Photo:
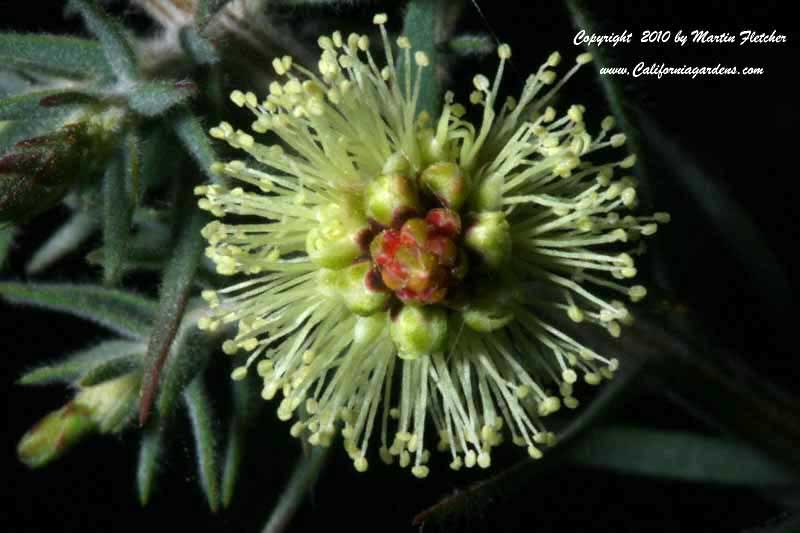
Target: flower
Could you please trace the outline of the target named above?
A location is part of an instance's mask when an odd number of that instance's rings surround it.
[[[561,407],[579,405],[573,394],[579,375],[592,386],[612,376],[619,363],[590,349],[553,325],[553,313],[603,327],[614,337],[632,317],[623,302],[602,295],[617,292],[635,302],[645,296],[645,287],[624,283],[636,275],[633,256],[644,250],[640,237],[653,234],[668,214],[639,217],[620,213],[636,206],[636,179],[614,173],[632,168],[635,156],[594,164],[587,159],[596,152],[625,145],[624,134],[611,134],[614,119],[607,117],[595,137],[586,130],[583,106],[572,105],[562,117],[549,104],[560,87],[591,57],[584,53],[559,81],[553,69],[561,62],[556,52],[527,80],[519,100],[509,98],[498,112],[495,108],[503,70],[512,53],[508,45],[498,46],[499,66],[493,81],[476,75],[470,102],[483,111],[477,128],[466,119],[466,109],[447,92],[439,118],[416,112],[420,84],[430,60],[423,52],[412,52],[408,38],[399,36],[400,58],[395,58],[385,26],[386,15],[377,15],[387,66],[378,65],[365,34],[320,36],[319,75],[285,57],[274,59],[274,70],[287,81],[271,83],[266,100],[234,90],[230,99],[254,113],[253,132],[274,135],[282,144],[267,145],[224,122],[210,132],[254,159],[214,164],[213,171],[247,187],[216,184],[198,187],[200,207],[227,221],[213,221],[202,231],[210,245],[206,250],[221,275],[245,275],[245,279],[219,291],[203,291],[212,311],[200,324],[211,331],[223,324],[237,323],[238,333],[222,345],[227,354],[247,353],[247,362],[232,373],[241,380],[253,366],[264,382],[263,397],[270,400],[280,392],[279,419],[294,420],[290,433],[315,445],[329,445],[338,432],[358,471],[366,471],[371,440],[378,440],[382,460],[410,467],[418,478],[428,475],[429,421],[436,428],[439,450],[449,452],[452,468],[490,465],[490,452],[508,434],[534,458],[541,457],[540,447],[555,442],[541,420]]]

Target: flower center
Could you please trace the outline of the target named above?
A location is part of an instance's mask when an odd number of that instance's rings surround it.
[[[446,208],[435,208],[428,211],[425,218],[410,218],[398,229],[389,228],[382,231],[370,243],[370,254],[384,284],[403,302],[422,304],[435,304],[445,299],[448,289],[463,279],[467,270],[466,256],[457,244],[461,234],[461,222],[458,213]]]

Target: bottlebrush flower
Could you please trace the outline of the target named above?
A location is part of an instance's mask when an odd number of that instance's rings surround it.
[[[653,234],[668,215],[638,216],[623,213],[636,206],[636,179],[616,176],[635,165],[632,154],[611,162],[590,162],[595,153],[625,145],[624,134],[611,134],[613,118],[605,118],[597,135],[588,133],[583,106],[573,105],[561,117],[549,103],[565,82],[592,57],[584,53],[560,80],[553,69],[561,62],[556,52],[527,80],[520,97],[497,108],[499,85],[511,51],[508,45],[498,47],[499,65],[494,81],[476,75],[470,103],[483,109],[480,125],[466,119],[466,109],[447,92],[439,118],[416,112],[420,83],[430,60],[404,37],[397,38],[400,56],[395,58],[385,27],[386,15],[377,15],[387,65],[379,65],[364,34],[320,36],[321,55],[317,74],[285,57],[274,60],[275,71],[287,81],[272,83],[265,99],[235,91],[230,99],[254,113],[253,132],[274,135],[282,144],[267,145],[223,122],[210,133],[249,155],[251,160],[215,164],[213,171],[242,184],[234,187],[218,184],[198,187],[199,206],[224,219],[206,226],[207,252],[221,274],[243,276],[243,280],[222,290],[203,293],[212,310],[200,325],[211,330],[235,322],[239,332],[222,346],[227,354],[247,353],[247,360],[232,376],[242,379],[253,366],[264,381],[264,399],[282,395],[277,416],[294,421],[290,434],[327,447],[338,432],[358,471],[367,470],[370,441],[379,441],[379,457],[427,476],[431,422],[441,451],[449,452],[452,468],[490,465],[490,452],[508,434],[534,458],[542,456],[539,447],[555,441],[541,420],[561,407],[576,408],[575,387],[579,377],[592,386],[611,376],[619,363],[579,343],[549,321],[554,312],[604,328],[614,337],[632,317],[624,303],[606,296],[615,292],[635,302],[645,296],[645,287],[625,283],[636,274],[633,256],[643,251],[639,237]]]

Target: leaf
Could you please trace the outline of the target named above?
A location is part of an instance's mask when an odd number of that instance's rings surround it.
[[[179,35],[180,42],[183,49],[195,64],[202,65],[212,65],[218,63],[220,59],[217,51],[214,45],[207,39],[198,33],[196,29],[190,26],[186,26],[180,30]]]
[[[442,41],[444,11],[447,3],[443,0],[412,0],[409,4],[404,18],[403,29],[403,34],[409,38],[415,51],[421,51],[428,55],[430,65],[423,70],[417,107],[417,111],[426,110],[434,117],[439,114],[441,102],[441,81],[434,70],[440,62],[437,44]],[[401,87],[406,81],[401,80]],[[413,65],[412,72],[417,68]]]
[[[35,70],[43,73],[80,79],[91,78],[106,78],[111,76],[112,72],[105,58],[103,50],[96,42],[80,38],[43,34],[0,33],[0,65]]]
[[[121,353],[116,357],[112,358],[101,363],[83,375],[80,380],[79,385],[83,387],[93,386],[129,373],[135,370],[140,369],[144,355],[145,346],[138,344],[135,350],[132,350],[128,353]]]
[[[129,354],[143,351],[144,347],[143,343],[124,340],[108,340],[90,348],[74,352],[61,360],[39,366],[25,373],[17,382],[22,385],[43,385],[55,383],[64,383],[69,384],[74,382],[105,362],[114,360]]]
[[[140,503],[143,507],[148,504],[151,498],[160,465],[160,461],[163,451],[163,430],[159,421],[154,417],[149,425],[143,429],[139,453],[137,468],[137,489]]]
[[[673,176],[691,196],[721,234],[727,245],[735,254],[763,296],[763,306],[770,309],[776,317],[790,315],[794,307],[793,293],[789,282],[776,257],[761,234],[756,223],[718,180],[703,170],[693,156],[666,134],[661,127],[645,114],[640,113],[636,115],[643,135],[663,155],[665,160],[676,162],[671,167],[674,171]]]
[[[0,228],[0,271],[4,267],[13,244],[16,233],[16,228],[12,225],[7,225]]]
[[[155,317],[157,306],[153,301],[129,292],[90,285],[56,284],[27,284],[3,281],[0,285],[0,295],[12,303],[31,305],[55,311],[64,312],[89,320],[129,338],[142,339],[148,336]]]
[[[171,348],[167,361],[163,369],[158,400],[158,411],[162,420],[170,420],[176,409],[178,402],[186,387],[205,369],[215,345],[208,333],[199,329],[195,318],[187,314]]]
[[[757,487],[794,484],[798,482],[798,478],[789,474],[786,469],[769,460],[750,447],[730,440],[677,431],[664,431],[632,427],[597,428],[573,446],[568,453],[568,460],[582,465],[609,469],[629,474],[696,482]]]
[[[154,117],[162,114],[191,98],[196,92],[196,87],[193,82],[161,81],[144,81],[134,85],[128,94],[128,104],[132,110],[147,117]]]
[[[194,435],[198,466],[198,472],[201,486],[206,496],[211,511],[216,512],[219,507],[220,494],[219,487],[219,469],[217,457],[217,447],[215,435],[214,418],[207,392],[201,375],[186,389],[184,396]]]
[[[13,147],[17,143],[26,139],[42,135],[53,131],[61,127],[70,114],[74,113],[74,109],[68,106],[58,106],[50,109],[50,113],[34,119],[13,121],[6,122],[0,125],[0,153],[5,152]]]
[[[45,117],[52,113],[52,108],[57,106],[73,108],[92,101],[91,97],[70,91],[56,90],[46,90],[25,93],[0,99],[0,120],[30,120]]]
[[[216,157],[203,128],[199,121],[189,109],[183,106],[175,116],[172,121],[173,129],[176,135],[203,172],[210,175],[210,168]]]
[[[131,207],[126,189],[126,172],[124,159],[121,155],[111,160],[103,180],[103,240],[104,246],[103,265],[104,283],[108,285],[116,285],[120,281],[130,233]]]
[[[205,215],[198,210],[192,208],[185,221],[178,223],[181,230],[169,261],[166,267],[162,281],[159,306],[154,328],[149,340],[147,354],[144,365],[144,376],[141,397],[139,418],[141,426],[147,421],[159,384],[160,374],[181,321],[204,246],[204,241],[200,232],[207,220]]]
[[[43,245],[38,248],[25,267],[26,273],[30,275],[38,274],[77,248],[91,235],[98,226],[98,221],[92,214],[84,210],[78,210],[72,214],[70,218],[51,235]]]
[[[301,458],[296,467],[277,504],[271,513],[266,525],[263,529],[263,533],[279,533],[285,530],[300,505],[301,501],[308,493],[310,488],[318,477],[329,456],[331,447],[312,447],[309,456]]]
[[[220,10],[231,0],[198,0],[196,4],[195,19],[198,27],[202,27]]]
[[[225,509],[231,504],[239,475],[248,432],[251,428],[260,408],[264,403],[261,398],[257,379],[246,379],[241,381],[230,380],[233,397],[233,416],[230,424],[223,469],[222,492],[222,502]]]
[[[74,10],[80,13],[88,30],[98,38],[107,61],[117,78],[123,81],[129,81],[136,77],[137,69],[136,60],[133,49],[124,34],[122,26],[115,20],[108,16],[95,0],[68,0],[68,9]]]

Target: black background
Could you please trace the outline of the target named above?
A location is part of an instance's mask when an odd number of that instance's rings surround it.
[[[749,77],[708,77],[624,78],[625,90],[635,107],[649,114],[751,216],[793,287],[799,286],[793,256],[797,246],[798,164],[798,33],[790,2],[649,2],[604,2],[593,7],[608,28],[631,31],[634,43],[613,49],[618,64],[631,67],[639,61],[698,66],[721,64],[764,67],[765,75]],[[176,435],[154,501],[144,510],[137,503],[134,484],[137,438],[132,432],[119,438],[92,439],[55,464],[41,471],[29,471],[15,460],[16,441],[36,420],[69,397],[62,388],[24,389],[12,383],[23,369],[108,336],[78,320],[63,315],[2,307],[3,382],[8,412],[3,450],[5,495],[2,506],[12,531],[139,531],[155,527],[205,531],[256,531],[266,518],[300,451],[284,426],[274,423],[273,405],[264,410],[264,434],[250,448],[241,486],[232,509],[212,517],[195,482],[191,441]],[[781,509],[754,491],[624,476],[596,470],[563,467],[499,489],[489,501],[472,502],[442,524],[444,530],[465,531],[741,531],[766,524]],[[797,354],[790,349],[796,313],[790,307],[782,317],[764,318],[765,297],[761,287],[743,269],[719,231],[666,167],[653,158],[651,203],[672,213],[674,222],[660,231],[657,238],[669,265],[668,282],[677,299],[694,309],[711,342],[733,349],[766,378],[794,389]],[[300,531],[334,528],[350,531],[410,530],[413,516],[436,501],[481,479],[481,470],[455,474],[436,468],[426,481],[418,481],[403,471],[375,465],[367,474],[357,474],[339,449],[289,530]],[[572,42],[575,31],[561,2],[519,3],[481,0],[484,17],[468,4],[460,27],[473,31],[492,31],[515,51],[506,87],[512,95],[553,49],[559,49],[567,62],[580,51]],[[788,43],[778,45],[708,45],[640,44],[642,30],[688,31],[696,28],[737,33],[746,29],[787,34]],[[707,430],[697,419],[645,388],[625,401],[611,419],[660,427]],[[25,31],[80,32],[77,22],[61,22],[61,2],[0,2],[0,26]],[[58,210],[24,227],[12,256],[10,276],[20,278],[25,258],[65,215]],[[597,124],[605,112],[593,73],[587,67],[570,84],[567,101],[585,103]],[[50,272],[48,279],[90,281],[95,275],[76,256]],[[379,8],[376,2],[358,10],[348,6],[334,11],[296,10],[294,16],[335,16],[367,18]],[[492,74],[494,58],[456,73],[453,90],[465,98],[473,68]],[[503,450],[495,460],[497,471],[517,459],[516,450]],[[141,24],[141,18],[127,12],[128,19]]]

